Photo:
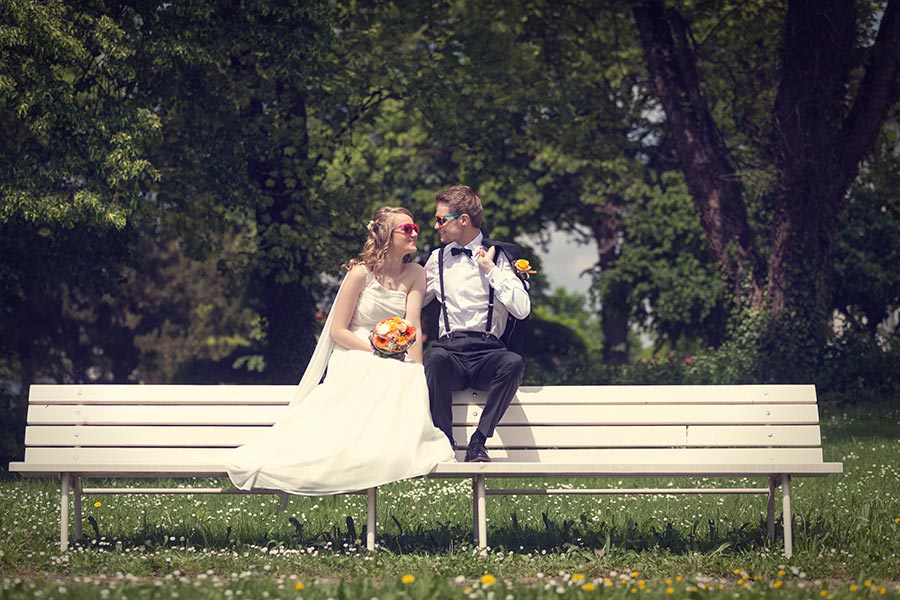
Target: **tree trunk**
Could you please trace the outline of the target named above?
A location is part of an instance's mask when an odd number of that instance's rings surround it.
[[[709,106],[702,92],[694,54],[689,44],[684,21],[676,9],[666,10],[663,0],[646,0],[632,8],[643,46],[653,89],[662,103],[681,169],[700,215],[701,223],[713,254],[739,302],[745,295],[753,307],[761,306],[763,298],[763,263],[753,243],[739,177],[731,164],[728,150],[712,116]]]
[[[290,137],[286,140],[277,139],[283,132],[271,131],[269,147],[257,150],[263,154],[250,164],[250,177],[265,195],[266,203],[257,210],[257,225],[261,251],[257,273],[257,300],[265,334],[263,353],[266,364],[266,378],[273,383],[297,383],[315,346],[313,329],[315,306],[314,290],[304,280],[310,277],[308,256],[297,246],[296,239],[290,232],[301,225],[307,191],[305,184],[308,178],[294,169],[295,163],[307,167],[308,139],[306,132],[306,101],[301,91],[284,83],[276,93],[285,112],[281,117],[282,124],[290,123]],[[284,149],[288,144],[295,149],[288,164],[284,162]]]
[[[603,335],[602,357],[604,364],[622,365],[629,363],[630,351],[628,338],[629,328],[629,289],[622,284],[606,292],[601,300],[600,316]],[[621,223],[621,202],[614,199],[608,199],[607,204],[601,207],[595,207],[590,217],[583,220],[592,224],[592,231],[598,246],[599,264],[602,273],[614,267],[619,254]]]
[[[770,357],[772,365],[781,365],[784,373],[808,373],[807,357],[817,355],[823,346],[831,297],[832,240],[846,193],[864,159],[873,146],[891,108],[900,98],[900,0],[889,0],[882,16],[877,39],[862,67],[863,76],[853,95],[853,59],[857,56],[855,3],[845,0],[790,0],[785,20],[781,81],[775,105],[772,138],[778,176],[774,196],[774,212],[765,295],[759,254],[752,246],[739,180],[730,165],[728,151],[718,133],[702,93],[693,52],[689,46],[683,20],[676,10],[666,10],[662,0],[645,0],[633,9],[654,88],[661,100],[682,169],[700,212],[703,226],[713,252],[726,275],[733,279],[737,298],[744,275],[749,275],[752,306],[761,306],[766,295],[772,323],[765,348],[782,354]],[[729,257],[731,248],[736,249],[736,262]],[[742,272],[744,262],[750,266],[750,273]]]

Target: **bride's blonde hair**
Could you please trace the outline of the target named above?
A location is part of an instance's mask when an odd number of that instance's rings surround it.
[[[348,261],[343,267],[348,270],[359,264],[364,264],[370,271],[374,273],[381,269],[391,242],[398,214],[413,217],[409,210],[399,207],[386,206],[377,209],[367,227],[368,231],[363,248],[358,257]],[[411,262],[413,254],[408,254],[403,257],[403,262]]]

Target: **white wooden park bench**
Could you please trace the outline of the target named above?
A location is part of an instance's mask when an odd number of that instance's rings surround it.
[[[774,539],[776,492],[781,487],[785,555],[792,555],[791,479],[795,476],[817,476],[842,472],[842,464],[823,460],[816,393],[812,385],[756,385],[748,386],[550,386],[521,388],[488,445],[493,463],[440,463],[430,477],[472,478],[474,534],[480,548],[487,547],[486,496],[508,494],[766,494],[767,498],[768,539]],[[24,461],[10,463],[10,471],[30,476],[60,475],[60,549],[68,547],[69,500],[72,496],[76,540],[82,535],[82,496],[100,494],[201,494],[246,493],[232,488],[82,487],[85,478],[182,478],[227,476],[218,458],[225,448],[236,447],[262,434],[286,408],[296,386],[94,385],[33,385],[30,390]],[[632,477],[767,478],[767,486],[754,488],[695,487],[570,489],[487,489],[486,478],[615,478]],[[482,408],[483,392],[468,390],[454,394],[455,438],[467,440],[476,426]],[[359,492],[367,494],[367,548],[375,548],[376,494],[375,488]]]

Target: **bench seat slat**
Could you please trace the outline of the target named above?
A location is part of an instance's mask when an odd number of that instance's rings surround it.
[[[715,446],[734,447],[759,446],[818,446],[821,442],[819,428],[812,425],[712,426],[530,426],[506,426],[502,420],[491,439],[487,440],[488,449],[504,446],[519,447],[604,447],[628,448],[633,447],[711,447]],[[476,430],[475,426],[454,427],[454,438],[464,443]]]
[[[30,405],[28,413],[28,424],[33,425],[92,424],[101,425],[251,425],[272,425],[279,416],[286,410],[284,406],[208,405],[182,405],[174,406],[152,405],[120,406],[93,405],[77,406],[53,405]]]
[[[717,405],[679,406],[630,406],[626,409],[614,406],[582,405],[510,405],[503,417],[503,423],[511,425],[555,424],[560,425],[645,425],[649,424],[726,425],[804,424],[815,425],[819,422],[817,405],[749,405],[739,406]],[[482,412],[482,406],[472,405],[468,406],[454,406],[452,412],[455,425],[477,425]]]
[[[532,462],[559,462],[606,464],[728,464],[737,465],[745,463],[789,464],[822,462],[822,453],[820,448],[750,448],[742,449],[708,448],[699,449],[689,448],[657,449],[638,448],[634,449],[531,449],[519,450],[497,449],[490,454],[495,461]],[[79,464],[164,465],[199,465],[222,464],[224,448],[54,448],[32,447],[26,449],[25,462],[33,465],[44,464],[67,465],[77,472]]]
[[[27,429],[25,442],[27,446],[43,446],[47,447],[72,446],[86,447],[97,446],[145,447],[149,446],[168,447],[236,447],[263,436],[271,429],[271,425],[251,426],[87,426],[70,425],[56,426],[34,425]]]
[[[506,426],[501,423],[488,443],[489,449],[501,446],[526,447],[662,447],[685,446],[692,447],[722,446],[729,447],[762,446],[817,446],[821,442],[818,427],[808,425],[740,426]],[[26,445],[30,447],[118,446],[191,447],[217,446],[221,447],[238,446],[265,435],[270,426],[154,426],[32,425],[26,429]],[[459,428],[454,429],[457,440],[468,440],[475,431],[475,427]]]
[[[503,418],[503,423],[513,425],[555,424],[560,425],[655,425],[678,424],[686,425],[773,424],[818,424],[818,413],[816,405],[758,405],[634,406],[624,410],[620,407],[604,405],[511,405]],[[270,425],[287,409],[283,406],[215,405],[138,405],[132,406],[110,405],[39,405],[30,405],[28,413],[28,425],[92,424],[105,425],[125,424],[148,425]],[[454,424],[477,424],[482,411],[481,405],[453,407]]]
[[[810,385],[674,386],[649,385],[645,386],[522,386],[514,403],[625,404],[672,405],[685,404],[735,404],[816,403],[815,387]],[[30,402],[34,404],[239,404],[243,405],[266,404],[287,405],[297,391],[296,385],[147,385],[89,384],[85,385],[36,385],[31,387]],[[484,403],[485,392],[462,391],[454,393],[454,401],[461,403]]]

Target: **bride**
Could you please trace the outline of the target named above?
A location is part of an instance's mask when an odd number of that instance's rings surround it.
[[[428,393],[422,362],[421,339],[410,348],[405,361],[376,356],[367,338],[373,326],[383,319],[401,315],[421,332],[421,311],[425,288],[425,268],[411,261],[420,229],[405,208],[383,207],[374,212],[361,255],[347,264],[349,271],[342,284],[316,348],[287,412],[262,437],[227,453],[225,464],[230,478],[238,489],[276,489],[295,494],[322,495],[355,491],[406,478],[428,474],[437,463],[455,460],[448,438],[433,425],[429,409]],[[327,377],[319,384],[326,365]]]

